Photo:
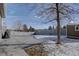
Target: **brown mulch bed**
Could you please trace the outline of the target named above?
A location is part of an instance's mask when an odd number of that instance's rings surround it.
[[[43,45],[34,45],[28,48],[24,48],[25,52],[30,56],[47,56],[48,54],[49,53],[42,48],[44,48]]]

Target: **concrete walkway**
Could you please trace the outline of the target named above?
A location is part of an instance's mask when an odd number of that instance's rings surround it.
[[[0,47],[0,56],[28,56],[28,54],[21,48],[17,48],[9,46],[5,46],[7,47]]]

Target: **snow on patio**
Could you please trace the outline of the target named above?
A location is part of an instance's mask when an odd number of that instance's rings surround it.
[[[42,41],[39,40],[35,40],[37,39],[33,38],[32,34],[34,33],[30,32],[25,32],[27,33],[23,32],[18,33],[20,32],[13,32],[10,36],[10,38],[8,39],[1,39],[0,45],[5,44],[18,44],[16,45],[21,44],[31,44],[40,43]]]
[[[12,56],[27,56],[28,54],[24,51],[23,47],[30,45],[28,44],[33,44],[40,43],[40,41],[33,38],[31,34],[32,33],[25,33],[27,34],[19,33],[21,34],[17,33],[15,36],[15,34],[11,35],[12,36],[8,39],[0,39],[1,40],[0,43],[0,57],[1,55]]]

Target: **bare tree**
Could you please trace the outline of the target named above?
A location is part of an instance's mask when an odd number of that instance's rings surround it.
[[[28,32],[28,28],[26,24],[24,24],[23,27],[23,31]]]
[[[52,28],[53,27],[49,26],[48,30],[52,30]]]
[[[31,26],[30,25],[29,31],[33,32],[34,31],[36,30]]]
[[[53,22],[51,21],[56,20],[57,24],[57,39],[56,44],[61,44],[60,37],[60,31],[61,33],[60,29],[61,25],[60,24],[60,20],[66,19],[71,21],[72,19],[73,21],[74,16],[72,15],[79,14],[79,10],[78,12],[79,9],[73,7],[76,7],[72,5],[77,5],[75,4],[68,4],[56,3],[50,4],[52,3],[49,4],[39,4],[39,9],[38,14],[42,19],[43,17],[45,21],[46,19],[48,24],[48,22]]]
[[[21,30],[21,28],[22,22],[20,20],[16,20],[15,25],[16,30]]]

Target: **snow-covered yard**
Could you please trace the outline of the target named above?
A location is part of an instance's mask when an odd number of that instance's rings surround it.
[[[38,36],[34,36],[39,40],[43,40],[46,42],[44,44],[44,45],[45,48],[43,48],[47,51],[49,51],[48,55],[51,56],[79,56],[79,39],[70,39],[65,37],[67,36],[61,36],[61,40],[62,44],[59,49],[55,44],[56,38],[56,36],[46,36],[36,35]],[[47,40],[48,41],[46,41],[44,40]]]
[[[17,55],[20,56],[21,55],[25,56],[29,54],[25,53],[25,50],[24,52],[23,47],[26,47],[30,44],[42,43],[43,47],[44,45],[43,49],[46,51],[48,51],[48,56],[79,56],[79,39],[70,39],[65,37],[67,36],[61,36],[61,40],[62,44],[59,49],[58,47],[57,49],[57,46],[55,44],[57,38],[55,37],[57,36],[50,35],[52,36],[48,35],[50,36],[44,35],[31,35],[30,32],[28,36],[28,33],[22,34],[24,33],[19,33],[21,34],[13,35],[12,35],[10,39],[0,39],[1,40],[0,43],[0,47],[1,45],[0,50],[0,55],[10,55],[8,56],[12,55],[10,56],[15,55],[13,56]]]

